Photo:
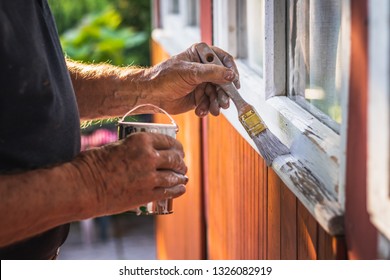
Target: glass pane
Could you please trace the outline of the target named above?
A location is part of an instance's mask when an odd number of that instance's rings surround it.
[[[289,31],[288,46],[289,58],[288,62],[289,88],[289,96],[294,99],[301,105],[337,131],[342,120],[341,107],[341,96],[345,90],[342,84],[342,79],[346,78],[347,73],[343,73],[342,68],[343,55],[342,50],[343,42],[348,34],[344,34],[342,27],[342,0],[320,0],[316,1],[304,0],[289,0],[288,13],[289,17],[288,24]]]
[[[247,60],[249,66],[262,75],[263,63],[264,37],[264,0],[247,0],[245,1],[237,1],[239,16],[238,41],[238,52],[239,58]]]
[[[171,13],[178,14],[180,10],[179,9],[179,0],[171,0],[170,7],[170,11]]]
[[[248,39],[248,60],[251,66],[263,68],[263,47],[264,45],[263,41],[264,27],[264,20],[263,16],[264,10],[263,0],[247,0],[247,13]]]
[[[188,25],[191,26],[199,26],[199,0],[189,0],[188,3],[187,14],[188,12]]]

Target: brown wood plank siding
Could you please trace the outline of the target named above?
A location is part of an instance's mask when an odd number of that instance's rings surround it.
[[[294,260],[298,258],[297,249],[297,241],[296,243],[297,235],[297,207],[298,201],[294,194],[281,182],[281,196],[280,200],[281,210],[281,226],[280,224],[281,232],[281,259],[290,260]]]
[[[208,206],[207,224],[208,234],[207,233],[209,259],[258,259],[264,257],[265,240],[264,197],[264,178],[266,170],[264,163],[250,146],[235,130],[231,125],[226,125],[227,121],[222,117],[208,117],[208,142],[209,152],[206,159],[209,167],[208,174],[208,196],[206,202]]]
[[[173,117],[180,128],[176,138],[183,144],[185,155],[185,161],[188,167],[188,171],[187,175],[189,178],[186,194],[174,200],[173,207],[175,212],[169,215],[156,217],[156,233],[157,259],[191,259],[193,260],[205,258],[205,244],[203,202],[201,164],[201,120],[192,112],[174,116]],[[152,41],[152,46],[153,52],[152,59],[153,65],[169,57],[158,44]],[[167,119],[166,116],[156,115],[154,121],[166,123]]]
[[[318,226],[316,222],[307,209],[300,203],[298,203],[298,219],[297,224],[298,228],[297,235],[298,259],[305,260],[312,260],[317,259],[317,232]]]
[[[208,142],[209,152],[207,156],[208,164],[208,196],[206,201],[208,205],[207,218],[207,231],[209,259],[334,259],[342,256],[343,249],[341,240],[330,236],[324,231],[306,209],[278,177],[273,170],[266,167],[264,162],[251,147],[236,131],[223,116],[208,118]]]
[[[240,136],[223,115],[216,117],[210,116],[203,121],[205,125],[192,113],[174,116],[180,128],[178,138],[184,145],[190,180],[187,187],[187,193],[174,201],[174,214],[156,218],[157,258],[162,259],[316,259],[324,259],[345,258],[343,239],[332,237],[322,230],[311,215],[277,176],[273,170],[266,167],[263,160],[244,139]],[[153,41],[152,46],[154,64],[168,57],[158,44]],[[206,135],[204,139],[207,149],[202,158],[201,134]],[[207,188],[202,190],[202,185]]]
[[[281,193],[282,189],[281,182],[276,173],[269,169],[268,172],[268,185],[273,187],[268,189],[268,199],[267,220],[267,248],[270,248],[267,251],[267,259],[276,260],[281,258]]]

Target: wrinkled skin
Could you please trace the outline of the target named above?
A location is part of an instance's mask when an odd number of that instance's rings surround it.
[[[98,204],[103,203],[103,213],[114,213],[127,210],[144,203],[151,201],[169,197],[177,197],[185,193],[185,185],[189,179],[185,176],[187,168],[184,162],[184,153],[181,144],[171,137],[146,133],[140,133],[129,136],[123,141],[84,153],[81,158],[91,175],[89,180],[95,181]],[[232,82],[239,88],[239,78],[237,68],[232,57],[227,53],[216,47],[211,47],[226,67],[201,63],[195,44],[185,51],[151,68],[146,70],[147,84],[153,88],[147,88],[147,93],[151,95],[151,100],[157,101],[157,105],[172,114],[178,114],[195,109],[195,113],[202,117],[210,113],[215,116],[219,115],[220,108],[227,108],[229,104],[229,98],[222,90],[218,90],[218,84]],[[146,90],[142,87],[139,91]]]
[[[234,81],[236,88],[240,88],[239,77],[238,71],[232,56],[224,51],[214,46],[210,46],[226,67],[216,65],[202,64],[196,49],[196,43],[185,51],[161,63],[150,69],[151,80],[158,89],[157,94],[160,101],[159,106],[163,108],[168,112],[172,114],[179,114],[194,109],[198,116],[203,117],[210,113],[215,116],[218,116],[221,108],[225,109],[229,107],[229,97],[216,85]]]
[[[187,168],[183,160],[184,156],[182,145],[178,141],[171,137],[162,134],[142,132],[129,135],[127,138],[101,148],[92,149],[80,154],[80,155],[73,163],[82,174],[89,174],[83,178],[87,186],[93,186],[94,191],[97,204],[102,206],[99,212],[106,214],[119,213],[128,210],[145,203],[166,198],[175,198],[185,193],[185,185],[189,179],[185,176]]]
[[[49,167],[8,175],[0,175],[0,213],[3,213],[0,220],[0,246],[5,246],[41,233],[58,225],[89,218],[123,212],[151,201],[180,196],[185,193],[188,179],[185,175],[187,171],[182,145],[174,138],[160,134],[144,133],[137,133],[115,143],[82,152],[72,161]],[[132,106],[149,103],[158,106],[171,114],[177,114],[193,110],[201,118],[209,113],[218,116],[220,109],[229,107],[229,100],[217,85],[233,81],[239,89],[238,73],[232,57],[216,47],[211,47],[226,67],[201,63],[194,45],[183,52],[149,69],[118,67],[106,64],[92,65],[69,61],[67,65],[75,92],[80,118],[86,120],[120,116],[130,110]],[[141,113],[154,113],[154,111],[145,111]]]

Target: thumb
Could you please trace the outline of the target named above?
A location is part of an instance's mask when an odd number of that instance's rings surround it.
[[[236,76],[235,72],[231,69],[226,67],[212,64],[208,64],[194,63],[194,67],[196,68],[196,71],[192,71],[192,75],[194,75],[194,80],[199,84],[206,82],[208,82],[216,84],[224,84],[228,82],[232,82],[235,80]]]

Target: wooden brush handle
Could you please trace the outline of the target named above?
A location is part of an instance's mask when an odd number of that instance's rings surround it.
[[[238,112],[245,111],[248,106],[251,106],[243,99],[233,83],[231,81],[230,83],[222,84],[219,85],[225,92],[233,101],[238,111]],[[196,44],[196,49],[201,60],[203,64],[213,64],[217,65],[224,66],[224,65],[220,60],[213,50],[206,44],[205,43],[201,43],[197,45]]]

